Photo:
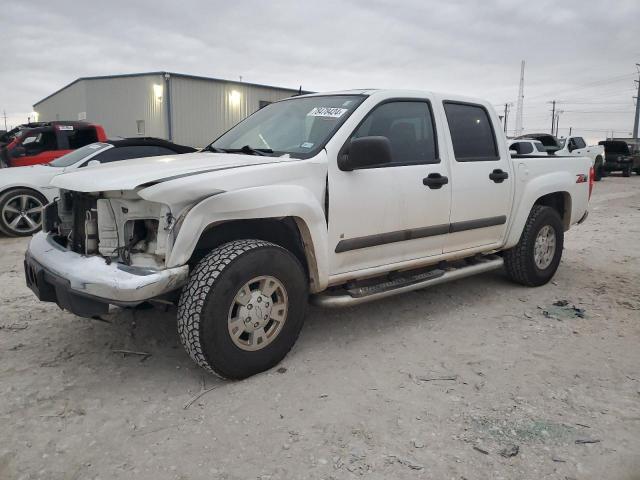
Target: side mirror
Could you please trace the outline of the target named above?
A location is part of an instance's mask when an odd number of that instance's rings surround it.
[[[510,156],[513,156],[518,155],[518,151],[516,150],[510,149],[509,152]]]
[[[351,171],[355,169],[386,165],[392,162],[391,145],[389,139],[383,136],[371,136],[352,139],[347,150],[338,160],[338,167],[344,171]]]
[[[24,147],[18,146],[11,150],[11,156],[14,158],[25,156],[26,152],[26,150]]]
[[[101,164],[102,163],[98,160],[90,160],[87,164],[87,166],[91,167],[96,166]]]

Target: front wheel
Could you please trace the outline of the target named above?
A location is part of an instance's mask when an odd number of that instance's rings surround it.
[[[548,206],[535,205],[531,211],[518,244],[503,255],[507,274],[515,282],[528,286],[539,286],[547,283],[554,275],[559,265],[562,254],[564,235],[564,228],[560,216],[556,210]]]
[[[183,346],[197,364],[215,374],[230,379],[242,379],[271,368],[283,359],[295,343],[303,325],[308,295],[308,284],[305,272],[298,259],[290,252],[274,244],[265,241],[249,239],[233,241],[214,249],[197,264],[181,294],[178,307],[178,331]]]
[[[36,191],[24,188],[18,188],[9,191],[0,196],[0,232],[12,237],[29,236],[37,232],[41,228],[42,216],[42,209],[47,202],[46,198]]]
[[[630,177],[631,175],[632,169],[631,165],[627,166],[623,169],[623,177]]]

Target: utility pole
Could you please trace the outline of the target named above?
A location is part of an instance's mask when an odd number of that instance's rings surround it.
[[[555,133],[556,137],[558,136],[559,132],[559,122],[560,114],[565,112],[561,111],[563,110],[558,110],[555,115]]]
[[[7,126],[7,117],[5,109],[4,111],[3,109],[4,126],[5,131],[8,131]]]
[[[524,95],[523,91],[524,87],[524,78],[525,62],[523,59],[521,62],[521,69],[518,98],[517,100],[516,119],[515,136],[518,136],[522,134],[523,126],[523,103]]]
[[[555,117],[555,113],[556,99],[549,103],[552,103],[552,114],[551,131],[551,135],[554,135],[554,129]]]
[[[569,127],[569,136],[573,135],[572,134],[572,127]]]
[[[640,64],[636,62],[636,66],[639,71],[639,80],[634,81],[638,84],[638,92],[635,98],[636,102],[636,107],[634,121],[633,134],[633,138],[638,139],[638,132],[640,112]]]
[[[504,131],[506,135],[507,133],[507,128],[508,116],[512,103],[505,103],[504,117]]]

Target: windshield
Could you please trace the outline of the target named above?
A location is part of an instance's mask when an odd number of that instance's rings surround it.
[[[224,134],[211,144],[207,149],[215,151],[240,151],[246,153],[260,151],[273,155],[281,155],[288,154],[295,158],[309,158],[323,148],[332,136],[353,111],[358,107],[365,97],[357,95],[329,95],[325,96],[297,97],[271,104],[259,110]]]
[[[93,143],[75,150],[50,162],[48,165],[55,167],[68,167],[82,160],[91,155],[112,147],[112,144],[102,143]]]

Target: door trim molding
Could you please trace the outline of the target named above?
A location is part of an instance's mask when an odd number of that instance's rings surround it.
[[[440,235],[449,233],[450,224],[442,224],[433,226],[402,230],[353,238],[352,239],[340,240],[336,246],[335,251],[337,253],[387,244]]]
[[[506,215],[497,216],[478,219],[418,228],[402,230],[340,240],[335,248],[335,253],[342,253],[359,249],[428,237],[441,235],[494,226],[501,225],[506,223]]]
[[[485,228],[493,226],[501,225],[506,223],[506,215],[502,215],[500,216],[496,216],[473,220],[457,222],[451,224],[449,229],[449,233],[454,233],[469,230],[481,228]]]

